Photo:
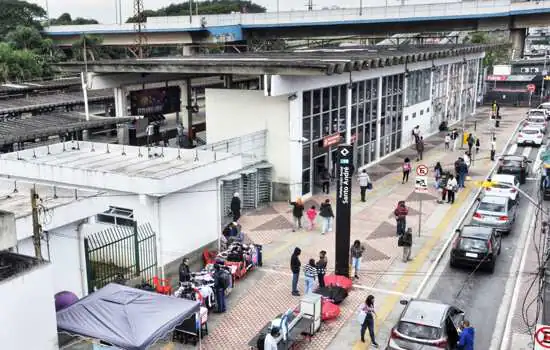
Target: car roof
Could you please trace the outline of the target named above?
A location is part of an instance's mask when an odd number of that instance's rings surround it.
[[[545,102],[541,104],[540,103],[539,107],[543,106],[546,107],[550,107],[550,102]],[[541,108],[536,108],[539,109]]]
[[[490,195],[486,195],[479,201],[481,202],[495,204],[506,204],[508,200],[508,195],[506,194],[492,194]]]
[[[525,130],[529,130],[540,131],[541,129],[539,127],[527,126],[523,128],[522,127],[521,131]]]
[[[486,239],[490,237],[493,231],[493,229],[489,227],[480,226],[474,225],[466,225],[462,228],[460,236],[466,238],[479,238]]]
[[[404,322],[417,323],[428,326],[435,327],[440,327],[448,309],[450,306],[438,301],[422,299],[413,299],[410,300],[404,313],[402,316],[400,321]]]
[[[515,178],[517,178],[513,175],[505,174],[495,174],[491,176],[491,181],[500,182],[515,183]]]

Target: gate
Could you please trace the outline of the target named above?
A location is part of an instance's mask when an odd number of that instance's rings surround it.
[[[150,281],[156,275],[157,269],[156,235],[149,223],[139,226],[134,222],[134,226],[117,226],[95,233],[84,239],[85,260],[86,264],[88,287],[88,292],[91,293],[112,282],[137,278],[146,281]]]

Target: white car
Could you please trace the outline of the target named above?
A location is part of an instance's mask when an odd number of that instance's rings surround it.
[[[491,177],[490,181],[494,183],[491,187],[485,187],[482,192],[482,196],[488,195],[497,196],[508,196],[512,200],[517,202],[519,193],[515,187],[519,187],[520,184],[516,176],[512,175],[502,174],[496,174]]]
[[[535,111],[536,110],[531,110],[528,116],[525,120],[523,126],[526,127],[537,127],[541,129],[543,133],[546,133],[547,127],[547,123],[546,119],[545,112],[542,112],[542,115],[537,113],[535,114],[536,113],[531,114],[531,111]]]
[[[542,129],[536,126],[530,126],[522,128],[520,131],[517,138],[517,145],[532,145],[540,147],[543,143],[544,135]]]
[[[536,108],[540,110],[546,110],[547,120],[550,120],[550,102],[546,102],[541,104]]]

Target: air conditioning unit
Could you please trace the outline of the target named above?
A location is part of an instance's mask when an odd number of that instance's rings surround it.
[[[2,211],[0,209],[0,251],[9,249],[16,246],[17,244],[16,228],[15,221],[15,217],[14,213],[10,212]]]

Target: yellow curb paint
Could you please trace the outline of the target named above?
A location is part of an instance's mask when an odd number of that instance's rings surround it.
[[[392,290],[398,293],[404,293],[417,272],[421,269],[428,258],[430,253],[439,242],[443,233],[448,230],[452,219],[454,219],[456,214],[464,202],[469,196],[473,189],[468,187],[460,192],[456,202],[448,211],[437,227],[433,230],[433,234],[418,252],[401,277]],[[377,312],[376,324],[376,328],[379,328],[379,324],[384,322],[393,310],[401,297],[397,294],[387,295],[384,302]],[[353,350],[361,350],[370,348],[370,340],[367,333],[366,338],[367,343],[363,343],[359,340],[354,343]]]

